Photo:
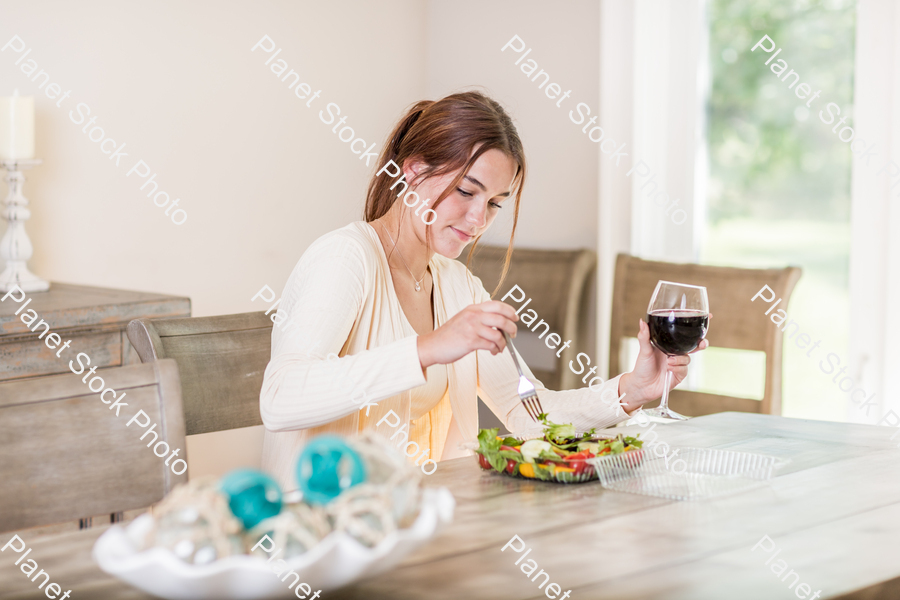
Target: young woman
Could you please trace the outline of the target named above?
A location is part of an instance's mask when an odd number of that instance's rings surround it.
[[[476,91],[416,103],[395,127],[380,157],[378,174],[370,181],[364,219],[324,235],[306,250],[286,283],[280,308],[285,326],[273,328],[271,356],[261,393],[261,415],[266,428],[262,467],[278,477],[285,490],[296,489],[293,472],[297,454],[308,439],[322,433],[352,435],[370,427],[389,438],[429,474],[437,468],[436,461],[463,455],[458,442],[475,439],[478,429],[476,394],[516,434],[540,430],[521,406],[517,393],[518,375],[500,330],[515,338],[517,315],[510,305],[492,300],[479,279],[455,258],[489,228],[500,210],[514,210],[513,229],[503,273],[507,272],[526,170],[523,148],[513,123],[500,104]],[[573,424],[579,429],[608,427],[628,418],[630,412],[661,396],[667,363],[676,386],[686,376],[689,357],[667,357],[650,345],[647,324],[640,322],[640,353],[634,371],[616,377],[593,389],[549,391],[527,371],[552,422]]]

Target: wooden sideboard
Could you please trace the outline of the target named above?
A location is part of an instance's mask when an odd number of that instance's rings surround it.
[[[88,353],[92,364],[102,368],[141,363],[139,357],[128,341],[125,330],[131,320],[139,318],[189,317],[191,313],[190,298],[59,283],[51,283],[50,291],[27,293],[32,300],[26,307],[35,311],[65,340],[72,340],[71,350]],[[22,306],[9,299],[0,303],[0,381],[30,378],[69,372],[68,358],[60,358],[19,318],[26,313],[14,314]]]

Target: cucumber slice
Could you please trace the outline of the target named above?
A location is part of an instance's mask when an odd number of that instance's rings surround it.
[[[596,455],[599,454],[600,444],[596,442],[581,442],[577,444],[577,449],[580,453],[580,451],[587,450]]]
[[[534,459],[543,451],[551,451],[552,445],[548,442],[536,439],[534,440],[529,440],[523,443],[520,449],[523,458],[526,463],[534,463]]]

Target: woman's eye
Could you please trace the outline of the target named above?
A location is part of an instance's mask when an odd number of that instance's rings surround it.
[[[502,209],[502,206],[499,204],[495,202],[490,202],[489,204],[494,208],[498,209]]]
[[[462,196],[467,197],[472,197],[473,195],[472,193],[464,191],[463,189],[459,188],[457,188],[457,190]]]

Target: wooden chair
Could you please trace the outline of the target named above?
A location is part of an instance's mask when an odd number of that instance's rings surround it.
[[[661,280],[704,286],[708,290],[710,312],[714,315],[707,338],[711,346],[761,351],[766,353],[766,375],[763,401],[674,389],[670,395],[670,405],[678,412],[692,417],[726,411],[736,411],[780,415],[781,408],[782,332],[765,313],[769,306],[759,301],[751,304],[751,298],[767,284],[782,301],[777,307],[786,309],[794,287],[802,273],[798,266],[779,269],[748,269],[648,261],[624,254],[618,254],[616,263],[611,322],[609,371],[611,375],[621,373],[624,367],[619,364],[621,341],[624,337],[636,337],[638,332],[637,319],[646,319],[646,310],[657,282]]]
[[[270,359],[272,320],[261,312],[194,318],[138,319],[129,323],[126,334],[144,363],[166,358],[174,359],[180,370],[186,434],[191,435],[252,426],[262,424],[259,407],[259,398],[265,369]]]
[[[185,457],[186,447],[178,371],[174,361],[167,360],[149,365],[136,365],[106,369],[97,373],[119,398],[126,391],[119,417],[100,400],[100,394],[89,391],[81,376],[69,373],[0,384],[0,472],[4,481],[0,488],[0,531],[9,531],[76,520],[80,518],[146,507],[158,501],[176,485],[187,481],[187,472],[177,476],[140,438],[147,430],[135,423],[127,427],[126,423],[142,409],[157,426],[153,432],[172,449],[180,448],[179,458]]]
[[[550,324],[549,332],[559,333],[563,341],[572,340],[572,345],[562,351],[559,358],[553,357],[558,367],[553,371],[542,370],[529,365],[537,378],[549,389],[559,390],[583,387],[580,377],[564,366],[580,352],[591,352],[587,347],[588,331],[588,298],[590,291],[588,284],[596,262],[596,254],[589,250],[546,250],[517,248],[514,252],[508,274],[495,299],[499,301],[515,284],[526,293],[526,298],[532,298],[526,309],[534,309],[542,320]],[[502,269],[507,247],[478,246],[469,268],[482,280],[485,288],[490,292],[497,286]],[[467,253],[463,253],[458,259],[465,263]]]

